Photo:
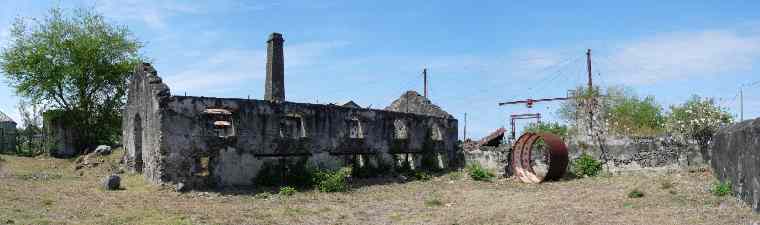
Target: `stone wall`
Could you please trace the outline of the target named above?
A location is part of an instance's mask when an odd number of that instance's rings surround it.
[[[0,153],[15,153],[17,144],[17,132],[16,123],[12,121],[0,121]]]
[[[716,176],[722,181],[729,181],[737,197],[750,204],[755,212],[760,212],[760,119],[755,119],[737,123],[719,130],[713,137],[711,145],[711,165]]]
[[[611,170],[615,171],[636,170],[644,168],[673,167],[696,166],[706,165],[706,162],[702,159],[697,143],[686,143],[667,136],[660,136],[658,137],[640,137],[636,138],[624,137],[606,137],[604,146],[608,153],[609,160],[608,165]],[[597,144],[584,141],[580,138],[567,141],[570,159],[575,159],[585,152],[597,158],[601,158],[601,152]]]
[[[262,176],[283,176],[304,166],[327,168],[346,166],[372,167],[375,171],[390,172],[408,162],[412,168],[427,167],[445,168],[460,166],[464,158],[456,146],[458,125],[456,119],[422,114],[326,105],[274,101],[203,97],[171,96],[168,87],[162,83],[155,70],[149,64],[141,64],[131,79],[123,128],[123,142],[127,149],[125,160],[133,171],[143,172],[148,179],[155,183],[173,183],[182,182],[194,185],[229,186],[243,186],[256,185]]]
[[[486,146],[480,146],[479,148],[472,150],[464,152],[466,164],[469,165],[475,163],[479,164],[483,167],[495,173],[499,176],[505,175],[507,173],[510,160],[509,159],[509,147],[507,146],[494,147]]]

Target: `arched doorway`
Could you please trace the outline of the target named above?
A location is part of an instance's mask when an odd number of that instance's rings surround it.
[[[142,144],[143,132],[141,116],[138,113],[134,118],[133,126],[134,128],[133,132],[134,152],[134,170],[138,173],[142,173],[144,165],[142,150]]]

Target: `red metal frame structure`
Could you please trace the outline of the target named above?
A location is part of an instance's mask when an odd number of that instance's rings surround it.
[[[550,98],[534,99],[530,99],[530,98],[523,100],[514,101],[498,103],[499,107],[500,106],[511,104],[518,104],[525,103],[529,109],[533,107],[531,106],[535,103],[547,101],[567,100],[572,98],[568,97],[559,97],[557,98]]]
[[[516,120],[531,119],[537,119],[538,124],[539,123],[541,122],[541,117],[540,113],[527,113],[525,114],[515,114],[511,115],[511,123],[510,121],[511,129],[511,138],[513,141],[516,137]]]

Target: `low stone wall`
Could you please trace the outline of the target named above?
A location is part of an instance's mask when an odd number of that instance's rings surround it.
[[[499,176],[504,175],[509,164],[508,153],[509,149],[500,147],[496,148],[494,147],[482,146],[478,149],[472,150],[464,152],[466,165],[474,164],[475,163],[479,164],[485,168],[494,172]]]
[[[755,212],[760,212],[760,179],[760,119],[754,119],[735,124],[721,129],[714,135],[711,146],[711,165],[715,174],[719,180],[731,182],[732,188],[738,198],[751,205]]]
[[[706,165],[706,161],[700,153],[697,143],[685,143],[668,136],[661,136],[659,137],[629,138],[623,137],[608,138],[605,143],[605,147],[609,155],[609,160],[608,165],[611,171],[627,171],[648,168],[699,166]],[[577,158],[584,152],[597,158],[601,158],[601,153],[598,147],[594,142],[593,146],[579,138],[568,141],[569,155],[571,160]]]

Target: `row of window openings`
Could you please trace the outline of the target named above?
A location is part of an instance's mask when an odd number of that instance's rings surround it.
[[[306,137],[305,127],[303,125],[301,118],[287,118],[281,121],[280,124],[279,135],[283,138],[288,138],[297,139]],[[217,136],[223,138],[235,136],[235,132],[232,121],[225,121],[214,121],[214,130]],[[362,124],[359,120],[349,120],[349,138],[362,139],[364,138],[364,130]],[[395,122],[394,139],[408,139],[408,132],[405,125],[400,121]],[[431,131],[431,139],[436,140],[442,140],[442,135],[440,130],[436,125]]]

